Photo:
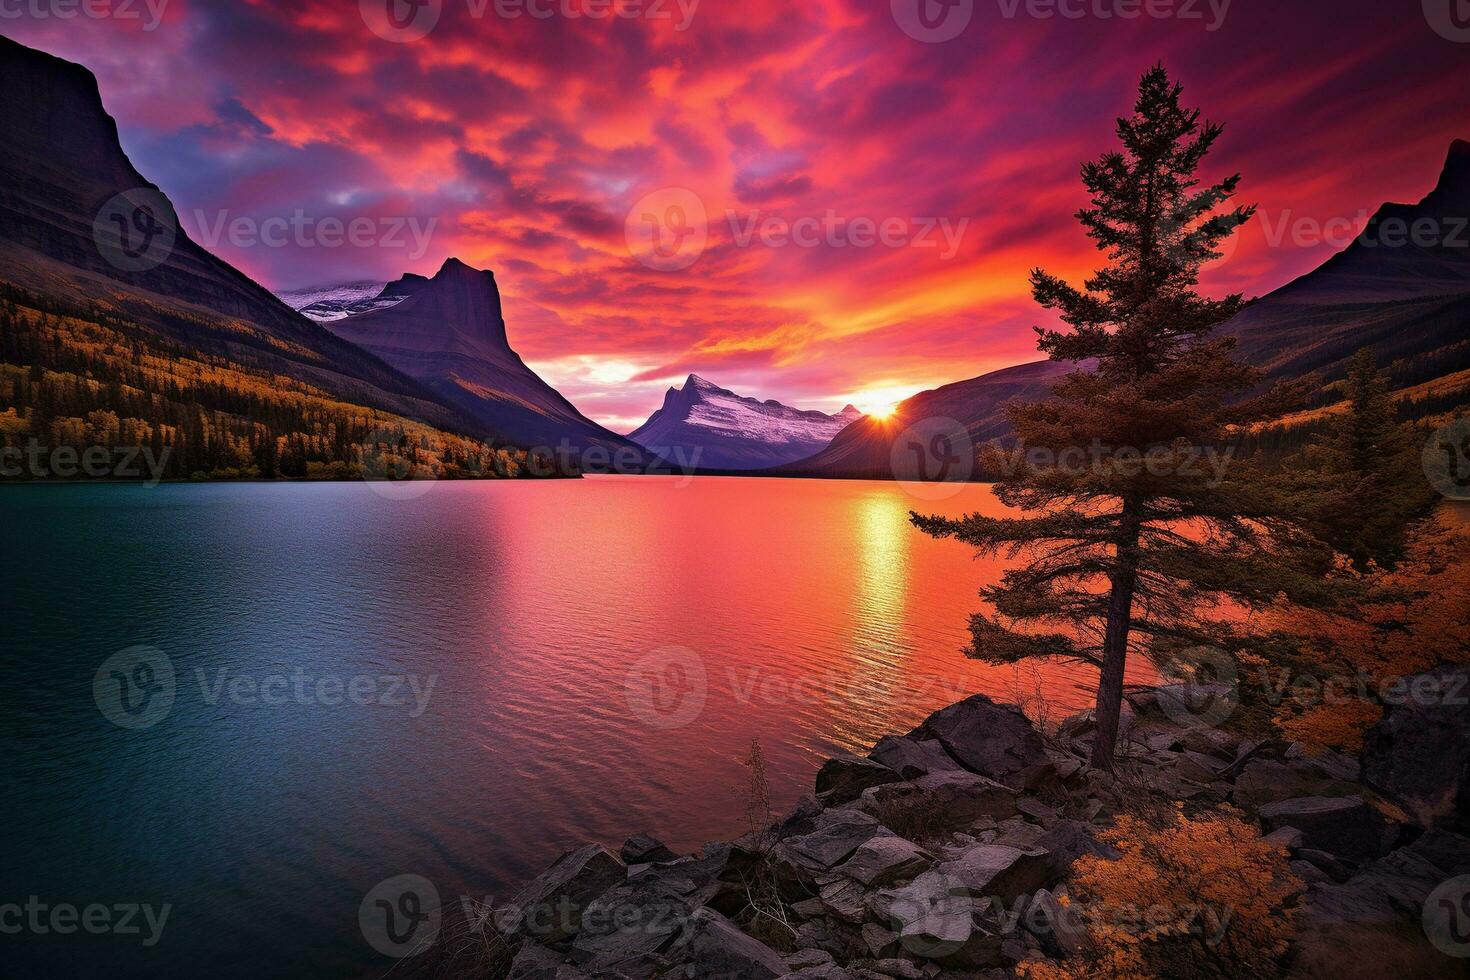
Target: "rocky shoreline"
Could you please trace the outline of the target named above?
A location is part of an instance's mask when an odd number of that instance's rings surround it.
[[[831,758],[817,774],[815,791],[769,829],[683,857],[648,836],[631,837],[616,853],[595,843],[565,854],[492,916],[498,953],[491,974],[526,980],[686,978],[852,980],[1008,977],[1066,963],[1089,943],[1088,918],[1068,890],[1074,862],[1085,855],[1117,858],[1104,836],[1116,817],[1145,798],[1190,808],[1237,807],[1289,863],[1296,923],[1295,939],[1281,961],[1281,975],[1313,976],[1353,938],[1390,933],[1422,946],[1423,962],[1442,963],[1444,976],[1461,975],[1470,948],[1445,950],[1461,933],[1438,936],[1424,903],[1470,869],[1470,720],[1462,699],[1410,699],[1392,707],[1369,732],[1360,758],[1232,734],[1175,708],[1218,692],[1177,686],[1128,692],[1119,766],[1113,775],[1088,768],[1091,715],[1074,716],[1043,735],[1019,710],[977,695],[937,712],[908,734],[880,739],[868,755]],[[1230,930],[1232,909],[1205,906],[1161,910],[1208,940]],[[1438,690],[1470,694],[1470,667],[1427,674]]]

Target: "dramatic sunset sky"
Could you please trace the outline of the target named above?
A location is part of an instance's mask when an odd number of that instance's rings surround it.
[[[504,17],[492,0],[445,0],[438,24],[424,39],[395,43],[368,28],[370,0],[167,0],[155,30],[145,0],[133,0],[138,19],[19,15],[9,4],[0,32],[92,68],[134,163],[172,197],[192,235],[273,289],[435,271],[450,254],[498,274],[513,346],[589,415],[624,432],[657,408],[664,389],[693,371],[738,391],[807,408],[878,407],[917,391],[1035,357],[1029,327],[1045,318],[1028,297],[1025,273],[1034,264],[1079,277],[1094,258],[1071,213],[1084,203],[1077,166],[1110,146],[1114,117],[1128,108],[1139,73],[1160,59],[1186,84],[1186,98],[1228,126],[1207,174],[1244,173],[1243,200],[1259,202],[1264,214],[1206,280],[1211,289],[1262,293],[1311,268],[1336,248],[1316,243],[1311,222],[1357,218],[1387,199],[1418,199],[1432,187],[1451,138],[1470,135],[1470,43],[1432,25],[1434,0],[1217,0],[1176,0],[1197,17],[1119,19],[1099,15],[1148,6],[1123,0],[1063,0],[1077,16],[1032,17],[1024,0],[963,0],[949,13],[971,18],[955,39],[931,44],[913,37],[912,0],[700,0],[662,0],[662,17],[566,17],[563,12],[605,11],[615,0],[534,0],[551,17]],[[300,209],[308,218],[401,217],[436,222],[423,255],[413,243],[358,248],[247,247],[208,240],[197,218],[291,216]],[[807,247],[739,240],[752,219],[825,217],[843,222],[939,218],[966,226],[954,255],[936,232],[937,246]],[[635,202],[671,186],[694,191],[709,216],[709,246],[687,270],[652,270],[631,255],[624,224]]]

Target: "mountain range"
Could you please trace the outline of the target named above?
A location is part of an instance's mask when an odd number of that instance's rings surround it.
[[[383,431],[411,446],[410,463],[455,473],[479,465],[486,441],[509,452],[541,447],[619,451],[642,466],[655,459],[712,470],[817,477],[892,479],[898,435],[927,420],[952,420],[975,443],[1008,435],[1005,408],[1011,400],[1043,398],[1068,365],[1041,360],[916,394],[885,419],[866,417],[850,406],[835,416],[744,397],[692,374],[642,426],[624,438],[591,421],[526,365],[510,344],[495,275],[449,258],[433,277],[409,274],[389,283],[365,281],[275,295],[189,239],[171,202],[128,161],[90,71],[0,36],[0,350],[0,437],[146,444],[178,450],[170,476],[342,476],[355,446]],[[1294,424],[1305,425],[1339,398],[1333,386],[1356,349],[1374,348],[1409,416],[1424,416],[1463,404],[1470,383],[1470,142],[1454,142],[1433,191],[1415,204],[1385,204],[1351,245],[1308,274],[1253,302],[1219,330],[1238,339],[1240,356],[1273,379],[1318,377],[1317,393]]]
[[[0,37],[0,193],[0,281],[32,295],[69,304],[94,306],[165,342],[228,358],[244,367],[291,377],[346,401],[449,428],[474,429],[472,421],[399,371],[295,312],[264,288],[190,240],[170,202],[132,166],[121,147],[115,122],[105,111],[95,77],[84,68]]]
[[[384,286],[376,297],[347,304],[341,316],[325,320],[326,327],[341,338],[369,352],[418,381],[442,401],[457,408],[491,430],[509,434],[522,447],[556,449],[564,444],[582,455],[594,445],[610,453],[620,451],[641,466],[646,455],[632,443],[586,418],[563,396],[531,370],[509,344],[499,289],[492,272],[475,269],[451,257],[431,279],[411,274]]]
[[[661,408],[627,437],[674,466],[693,465],[706,470],[757,470],[805,459],[828,445],[837,434],[862,416],[862,412],[849,404],[837,415],[795,409],[774,400],[763,401],[739,395],[691,373],[682,388],[669,388]]]
[[[1318,268],[1255,301],[1216,331],[1237,338],[1239,359],[1263,370],[1270,381],[1317,374],[1322,383],[1312,405],[1318,407],[1338,400],[1331,383],[1341,378],[1351,355],[1365,346],[1373,349],[1410,415],[1424,415],[1465,401],[1470,374],[1470,141],[1453,142],[1434,190],[1417,204],[1386,203],[1373,215],[1361,236]],[[916,395],[901,403],[890,418],[863,418],[837,435],[829,446],[808,458],[772,471],[777,475],[869,479],[893,479],[895,460],[905,458],[900,435],[930,419],[963,429],[975,446],[1011,432],[1004,413],[1008,401],[1047,398],[1051,383],[1073,368],[1069,363],[1039,361],[1003,369]],[[1437,229],[1416,241],[1402,231],[1416,226]]]

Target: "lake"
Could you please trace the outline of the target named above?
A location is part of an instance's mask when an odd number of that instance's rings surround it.
[[[960,543],[930,540],[908,525],[908,511],[1001,513],[987,487],[746,479],[605,477],[562,482],[1,487],[6,707],[1,902],[170,906],[163,928],[130,934],[6,937],[7,968],[61,975],[215,974],[381,975],[393,966],[358,929],[358,906],[379,881],[406,873],[429,879],[449,906],[465,895],[500,900],[568,848],[649,831],[681,851],[743,832],[744,754],[760,740],[778,811],[808,790],[822,758],[910,727],[932,710],[976,691],[1004,696],[1018,685],[1014,671],[969,662],[959,654],[979,586],[999,573]],[[1059,713],[1088,703],[1086,671],[1054,665],[1018,684],[1045,689]]]

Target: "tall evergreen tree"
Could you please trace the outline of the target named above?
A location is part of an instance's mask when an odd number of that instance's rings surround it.
[[[1130,651],[1172,663],[1202,648],[1245,649],[1253,641],[1223,612],[1226,606],[1263,607],[1286,595],[1298,601],[1326,601],[1331,553],[1282,514],[1283,501],[1266,484],[1243,476],[1226,448],[1232,431],[1281,409],[1275,397],[1243,397],[1261,383],[1258,373],[1232,360],[1233,339],[1211,339],[1211,329],[1243,306],[1240,295],[1211,300],[1197,293],[1199,269],[1255,209],[1229,205],[1240,175],[1202,187],[1195,173],[1223,130],[1180,104],[1181,91],[1160,65],[1144,74],[1133,114],[1116,124],[1120,148],[1081,168],[1093,204],[1076,215],[1108,262],[1079,289],[1037,268],[1030,279],[1037,302],[1058,312],[1065,330],[1038,330],[1040,349],[1056,360],[1080,364],[1054,387],[1052,400],[1013,406],[1008,414],[1025,457],[993,447],[986,464],[1008,474],[994,489],[1000,501],[1022,510],[1022,517],[912,517],[921,530],[1019,560],[999,584],[981,591],[994,612],[971,617],[972,657],[1003,664],[1038,655],[1088,662],[1099,668],[1093,765],[1112,768]]]
[[[1375,565],[1393,566],[1402,555],[1409,526],[1427,513],[1438,498],[1432,486],[1423,477],[1421,455],[1422,441],[1411,424],[1399,421],[1387,380],[1379,369],[1373,352],[1366,348],[1354,354],[1342,385],[1345,409],[1332,417],[1327,433],[1293,461],[1286,474],[1317,534],[1349,557],[1361,572]]]

